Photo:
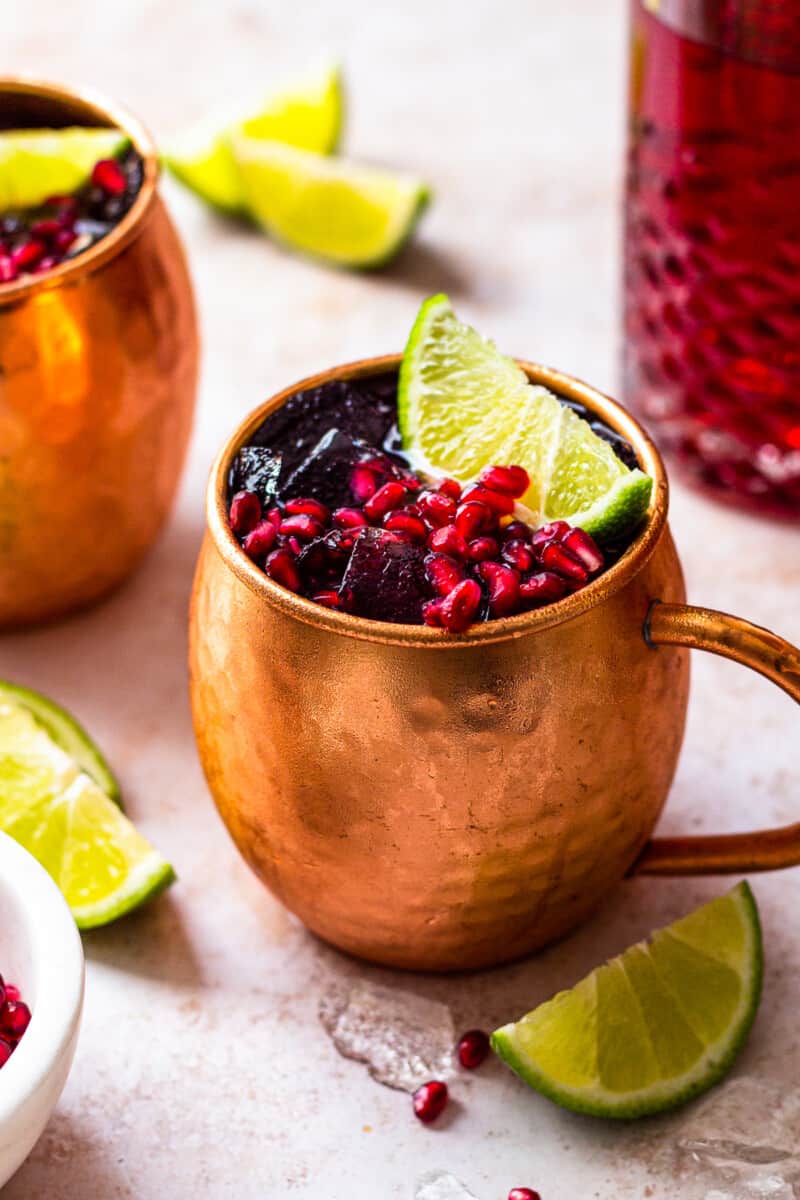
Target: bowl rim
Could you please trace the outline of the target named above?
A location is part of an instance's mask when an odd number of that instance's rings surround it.
[[[229,527],[227,512],[228,473],[235,454],[268,416],[299,391],[310,390],[330,381],[365,378],[399,370],[402,354],[391,354],[360,360],[318,372],[275,393],[241,421],[219,451],[211,469],[206,496],[206,517],[208,530],[221,559],[236,577],[270,606],[308,625],[365,641],[444,650],[510,640],[548,629],[583,615],[621,590],[643,567],[654,552],[666,526],[669,502],[669,486],[663,460],[649,436],[633,416],[614,399],[580,380],[555,369],[521,359],[515,359],[532,383],[540,384],[560,395],[580,402],[633,445],[642,469],[655,480],[647,517],[632,544],[607,571],[578,592],[546,607],[474,625],[465,634],[442,636],[441,630],[424,626],[375,621],[326,608],[276,585],[245,555]]]
[[[80,936],[70,909],[52,878],[31,854],[5,833],[0,834],[0,886],[13,893],[27,919],[26,933],[37,976],[37,993],[29,1026],[11,1057],[0,1070],[0,1129],[41,1087],[63,1055],[67,1054],[82,1009],[85,977],[84,955]]]
[[[0,284],[0,307],[18,303],[35,293],[77,280],[95,271],[126,247],[139,233],[154,200],[160,171],[159,160],[154,140],[147,130],[126,108],[93,89],[52,83],[27,75],[0,76],[0,97],[37,96],[82,107],[101,125],[116,127],[124,130],[143,160],[144,171],[141,186],[130,209],[112,231],[85,251],[40,275],[27,275],[9,283]]]

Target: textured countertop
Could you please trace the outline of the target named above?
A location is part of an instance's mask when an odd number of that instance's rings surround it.
[[[394,267],[375,277],[340,274],[290,257],[256,235],[230,227],[166,183],[165,192],[189,252],[203,325],[204,361],[196,432],[180,500],[170,525],[141,571],[112,599],[92,612],[44,631],[0,639],[0,673],[58,696],[93,730],[122,777],[129,813],[175,862],[181,881],[164,899],[119,925],[85,937],[89,986],[83,1031],[70,1081],[41,1143],[2,1195],[10,1200],[160,1200],[301,1198],[410,1200],[420,1174],[450,1170],[481,1200],[503,1200],[512,1184],[528,1184],[548,1199],[703,1196],[690,1167],[678,1181],[673,1146],[684,1115],[626,1128],[570,1116],[529,1092],[496,1062],[455,1084],[451,1115],[432,1129],[413,1121],[407,1096],[374,1083],[361,1065],[340,1058],[318,1020],[319,999],[331,986],[361,979],[388,983],[450,1004],[457,1028],[497,1023],[520,1013],[636,938],[725,887],[722,881],[629,881],[580,932],[537,958],[502,970],[454,979],[394,975],[348,961],[304,932],[259,885],[239,860],[214,811],[196,759],[187,703],[185,612],[202,528],[204,481],[216,446],[245,412],[278,386],[332,363],[400,348],[421,296],[442,289],[505,349],[552,363],[613,391],[617,383],[619,197],[624,88],[624,5],[621,0],[504,1],[418,0],[399,5],[268,0],[122,0],[104,5],[28,0],[3,11],[2,68],[100,87],[128,105],[162,138],[231,96],[256,89],[325,49],[345,58],[350,96],[349,147],[358,154],[417,170],[431,178],[438,196],[415,245]],[[708,831],[786,822],[799,816],[798,715],[788,698],[739,667],[699,654],[695,660],[689,732],[663,831]],[[671,517],[692,600],[740,613],[800,642],[800,534],[714,507],[675,486]],[[800,1073],[798,1002],[800,871],[754,880],[766,930],[767,972],[762,1012],[735,1073],[793,1087]]]

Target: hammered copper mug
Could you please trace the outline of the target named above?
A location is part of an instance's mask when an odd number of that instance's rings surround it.
[[[0,129],[66,125],[115,126],[125,131],[144,161],[144,181],[131,209],[107,236],[78,256],[41,275],[24,276],[0,287],[0,628],[26,625],[63,615],[108,593],[132,571],[155,539],[172,505],[188,443],[195,400],[198,352],[196,322],[192,290],[181,245],[157,191],[158,157],[150,137],[128,113],[96,95],[27,80],[0,79]]]
[[[552,606],[474,627],[461,637],[425,627],[379,623],[331,611],[278,587],[243,554],[228,527],[226,492],[230,461],[270,412],[301,388],[395,369],[400,359],[390,356],[328,371],[284,390],[253,413],[224,446],[212,470],[207,499],[208,527],[197,570],[191,617],[191,695],[200,756],[218,809],[242,855],[272,892],[319,936],[360,957],[398,967],[441,971],[485,966],[521,956],[557,938],[584,919],[627,873],[691,874],[762,870],[800,863],[800,825],[749,834],[650,840],[672,780],[683,734],[689,679],[688,646],[706,649],[753,667],[800,701],[800,652],[773,634],[734,617],[686,605],[681,567],[667,525],[668,488],[662,461],[641,427],[611,399],[557,371],[522,363],[532,381],[581,402],[629,440],[655,487],[645,526],[619,561],[583,590]]]

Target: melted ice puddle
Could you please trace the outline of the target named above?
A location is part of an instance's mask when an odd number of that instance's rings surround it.
[[[425,1174],[418,1180],[414,1194],[414,1200],[477,1200],[473,1193],[466,1188],[458,1179],[448,1172],[432,1171]]]
[[[376,1082],[411,1093],[422,1083],[432,1079],[446,1080],[454,1074],[453,1052],[455,1033],[452,1016],[447,1005],[408,992],[363,981],[355,981],[349,989],[335,988],[324,995],[320,1003],[319,1014],[322,1023],[341,1055],[364,1063]],[[429,1200],[439,1200],[439,1193],[432,1192]],[[449,1200],[450,1193],[443,1192],[441,1200]],[[453,1197],[470,1194],[453,1192]]]

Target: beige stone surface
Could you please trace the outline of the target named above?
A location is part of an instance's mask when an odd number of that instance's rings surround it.
[[[695,1196],[695,1184],[674,1181],[670,1148],[676,1119],[623,1128],[569,1116],[530,1093],[496,1063],[454,1084],[455,1105],[437,1128],[424,1128],[411,1118],[408,1098],[374,1083],[360,1065],[339,1058],[316,1019],[319,996],[332,983],[356,977],[396,983],[397,977],[346,960],[309,937],[260,887],[237,858],[212,807],[196,760],[186,697],[186,608],[201,531],[204,480],[215,447],[240,417],[269,391],[326,364],[400,347],[421,296],[442,288],[507,350],[546,360],[613,390],[617,379],[618,210],[624,94],[624,5],[621,0],[469,0],[412,0],[394,5],[314,0],[114,0],[101,4],[30,0],[2,6],[2,68],[98,86],[130,105],[162,139],[204,113],[325,51],[345,58],[350,96],[349,145],[355,153],[423,172],[438,192],[417,243],[394,267],[375,277],[342,274],[290,257],[258,236],[217,220],[169,184],[164,188],[189,252],[201,312],[205,351],[199,413],[189,468],[172,523],[140,573],[104,606],[57,627],[0,640],[0,673],[54,694],[92,728],[121,775],[129,811],[175,862],[181,880],[166,898],[120,925],[85,937],[89,971],[85,1021],[72,1077],[42,1142],[3,1194],[9,1200],[195,1200],[411,1198],[416,1177],[433,1168],[450,1169],[482,1200],[500,1200],[515,1183],[537,1188],[545,1199]],[[787,698],[741,669],[709,657],[695,662],[690,731],[663,829],[671,831],[730,829],[791,820],[800,806],[797,713]],[[452,1005],[457,1026],[490,1026],[525,1010],[659,923],[667,922],[724,886],[719,880],[627,882],[582,931],[537,958],[503,970],[457,979],[403,977],[402,985]],[[693,600],[736,611],[800,641],[800,534],[734,515],[675,487],[673,525]],[[765,927],[767,968],[764,1004],[737,1072],[793,1083],[800,1073],[796,977],[800,961],[800,874],[755,879]]]

